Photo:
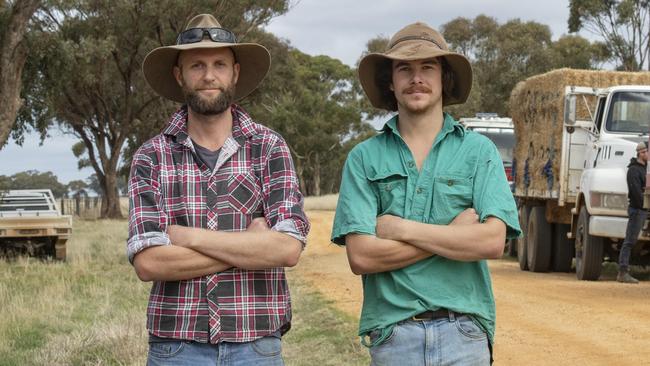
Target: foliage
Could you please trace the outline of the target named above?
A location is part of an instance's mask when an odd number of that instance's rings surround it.
[[[11,189],[50,189],[56,198],[67,196],[68,190],[68,186],[59,182],[57,176],[50,171],[42,173],[36,170],[27,170],[29,171],[20,172],[10,176],[0,175],[0,190]]]
[[[615,57],[621,70],[632,71],[642,70],[645,66],[650,71],[650,61],[648,57],[650,50],[650,34],[648,30],[650,26],[650,2],[646,0],[570,0],[570,14],[568,22],[569,30],[575,32],[584,29],[601,36],[608,53]]]
[[[29,51],[24,39],[29,27],[32,16],[41,5],[42,0],[22,0],[13,2],[7,1],[0,1],[0,103],[2,107],[0,111],[0,149],[4,146],[14,125],[22,101],[20,97],[22,87],[21,78],[25,62]]]
[[[21,126],[30,125],[40,130],[43,135],[52,124],[58,123],[81,140],[72,150],[79,159],[79,167],[92,166],[103,191],[102,217],[121,217],[118,198],[118,173],[126,143],[137,135],[151,135],[165,122],[174,105],[153,93],[141,75],[141,64],[146,54],[157,46],[173,44],[177,34],[192,16],[202,12],[218,12],[224,26],[234,29],[242,38],[274,16],[288,10],[288,1],[269,0],[265,1],[240,0],[236,2],[208,0],[188,2],[179,0],[143,1],[118,0],[114,1],[62,0],[50,2],[48,10],[40,19],[41,30],[31,38],[31,45],[38,56],[31,61],[25,78],[26,90],[26,103],[21,115]]]

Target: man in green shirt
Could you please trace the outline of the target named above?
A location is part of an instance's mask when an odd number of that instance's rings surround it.
[[[498,151],[492,142],[484,136],[466,130],[448,114],[443,112],[443,106],[466,102],[471,87],[472,73],[470,64],[464,56],[449,51],[444,39],[437,31],[422,23],[416,23],[403,28],[392,37],[385,53],[372,53],[362,59],[359,66],[360,82],[373,106],[399,113],[386,123],[382,133],[361,143],[351,151],[345,163],[332,236],[333,242],[346,246],[349,262],[353,272],[362,275],[364,296],[359,333],[369,347],[373,365],[478,365],[490,363],[495,324],[495,306],[486,259],[501,258],[506,237],[515,237],[520,234],[515,205]]]

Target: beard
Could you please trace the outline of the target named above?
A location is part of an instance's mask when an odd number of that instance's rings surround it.
[[[217,96],[210,99],[204,98],[196,91],[188,88],[184,82],[181,89],[189,108],[197,114],[206,115],[218,115],[223,113],[230,107],[233,102],[235,93],[235,88],[234,84],[224,87],[219,87],[220,92]]]

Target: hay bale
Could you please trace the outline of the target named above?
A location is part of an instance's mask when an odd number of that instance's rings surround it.
[[[610,71],[576,70],[564,68],[531,77],[517,84],[511,94],[509,101],[509,110],[515,127],[516,141],[514,156],[516,163],[516,193],[526,192],[525,196],[541,198],[557,197],[558,193],[564,116],[564,91],[566,86],[581,86],[602,88],[620,85],[650,85],[650,72],[620,72]],[[582,102],[578,102],[577,119],[591,120],[590,114]],[[589,102],[592,113],[595,113],[595,96]],[[523,178],[527,160],[528,168],[528,182]]]

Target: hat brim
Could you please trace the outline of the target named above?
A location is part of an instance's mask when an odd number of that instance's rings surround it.
[[[267,74],[270,68],[270,53],[265,47],[254,43],[221,43],[209,41],[202,41],[197,43],[169,46],[156,48],[145,57],[142,68],[146,80],[154,91],[165,98],[182,103],[186,102],[182,91],[173,74],[173,69],[176,65],[179,53],[184,50],[199,49],[231,48],[240,67],[239,76],[234,96],[235,100],[240,100],[248,95],[257,88]]]
[[[394,96],[388,97],[386,91],[382,90],[377,82],[377,74],[386,64],[386,60],[412,61],[440,57],[444,57],[449,65],[454,76],[454,86],[448,95],[443,98],[443,106],[465,103],[471,90],[472,82],[472,70],[471,65],[467,58],[460,54],[425,45],[412,42],[404,42],[406,47],[398,47],[386,53],[371,53],[362,58],[359,64],[358,71],[361,84],[372,105],[377,108],[396,111],[395,103]],[[412,47],[416,45],[420,47]]]

